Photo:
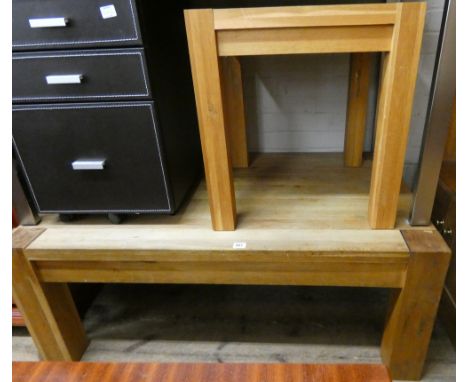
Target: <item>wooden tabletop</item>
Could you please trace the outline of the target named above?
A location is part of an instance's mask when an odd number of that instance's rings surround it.
[[[182,363],[170,363],[166,364],[152,363],[97,363],[75,362],[13,362],[13,382],[50,382],[54,381],[81,382],[113,382],[117,381],[122,382],[136,381],[141,382],[149,381],[166,382],[287,382],[392,382],[386,367],[382,365],[351,364],[339,365],[296,364],[260,364]]]
[[[233,242],[245,242],[247,250],[256,252],[268,250],[268,256],[272,256],[272,251],[278,251],[278,256],[291,256],[294,252],[315,251],[407,253],[407,247],[398,229],[411,229],[407,221],[411,204],[412,196],[406,189],[402,190],[396,230],[372,230],[367,223],[371,166],[366,160],[361,168],[344,168],[342,154],[260,154],[255,157],[248,169],[239,169],[234,173],[239,220],[237,230],[233,232],[216,232],[212,231],[205,183],[201,183],[190,199],[175,216],[143,215],[129,218],[120,225],[112,225],[103,216],[90,216],[67,224],[59,222],[56,216],[46,216],[38,227],[47,229],[28,248],[28,258],[35,260],[55,260],[90,259],[87,253],[91,253],[91,259],[95,259],[98,251],[113,251],[113,255],[129,249],[141,251],[139,258],[143,261],[144,251],[159,250],[174,257],[175,252],[202,251],[233,251]],[[98,257],[103,260],[107,255],[101,252]]]

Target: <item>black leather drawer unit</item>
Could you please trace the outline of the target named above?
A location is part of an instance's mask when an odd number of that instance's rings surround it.
[[[142,42],[136,5],[133,0],[35,0],[13,0],[12,7],[12,39],[13,50],[36,50],[66,48],[87,48],[97,46],[130,46],[141,45]]]
[[[64,216],[82,213],[130,214],[135,213],[174,214],[201,174],[201,156],[194,100],[183,17],[183,2],[161,6],[151,0],[132,1],[128,0],[107,1],[93,0],[13,0],[13,144],[23,183],[39,213],[59,213]],[[49,26],[62,21],[65,26]],[[67,20],[46,20],[60,17]],[[104,13],[100,7],[107,7]]]
[[[136,49],[110,49],[78,51],[56,51],[40,53],[13,53],[13,101],[22,102],[68,101],[78,101],[83,99],[106,100],[112,100],[118,98],[126,99],[151,98],[143,49]]]
[[[130,212],[134,211],[159,212],[173,212],[160,144],[161,137],[154,119],[154,106],[152,102],[132,103],[56,104],[13,108],[13,122],[15,126],[13,137],[19,160],[26,170],[25,175],[31,189],[34,201],[41,212],[72,212],[78,210],[85,212]],[[125,202],[125,209],[120,205]]]

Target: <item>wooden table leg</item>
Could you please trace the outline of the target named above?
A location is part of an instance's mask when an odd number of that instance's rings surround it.
[[[248,168],[248,154],[246,132],[243,92],[241,69],[241,65],[237,57],[224,57],[220,59],[221,69],[221,76],[226,125],[228,133],[228,142],[230,150],[232,164],[233,168]]]
[[[425,3],[399,3],[397,9],[397,16],[394,28],[391,51],[384,56],[382,80],[379,97],[377,127],[371,181],[369,203],[369,222],[372,228],[389,229],[394,227],[402,178],[414,93],[418,69],[420,50],[424,25],[425,11]]]
[[[394,379],[411,380],[420,380],[426,356],[450,259],[450,250],[440,235],[437,231],[408,230],[401,231],[410,251],[410,257],[405,284],[403,289],[395,291],[391,307],[384,331],[381,347],[381,353],[383,361],[390,370]]]
[[[192,10],[185,13],[185,19],[194,87],[206,178],[213,229],[218,230],[234,230],[236,223],[236,207],[229,147],[227,139],[228,134],[226,129],[220,78],[220,69],[214,25],[213,10]]]
[[[23,250],[29,243],[42,233],[42,228],[35,231],[28,230],[26,237],[21,230],[14,232],[13,241],[12,272],[13,278],[13,293],[14,299],[24,316],[27,328],[33,339],[42,359],[48,360],[67,361],[79,360],[88,345],[88,341],[67,284],[63,283],[42,283],[38,278],[35,272],[34,266],[25,256]]]
[[[344,162],[346,167],[360,167],[363,161],[362,157],[364,146],[366,127],[367,112],[368,106],[369,84],[370,77],[372,56],[368,53],[353,53],[351,57],[348,97],[347,115],[344,150]]]

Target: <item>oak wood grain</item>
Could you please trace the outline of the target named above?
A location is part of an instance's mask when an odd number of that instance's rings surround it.
[[[305,27],[291,28],[252,29],[242,30],[225,30],[217,31],[218,52],[219,56],[244,56],[267,55],[295,54],[330,53],[371,52],[389,51],[391,46],[393,26],[389,25],[365,25],[361,26],[327,27],[328,26],[309,28]]]
[[[220,69],[215,35],[213,23],[213,10],[191,10],[184,12],[195,95],[205,171],[205,175],[209,192],[210,208],[214,230],[234,230],[236,225],[236,206],[232,178],[232,169],[223,106]]]
[[[450,258],[450,250],[437,231],[425,230],[404,230],[402,233],[410,251],[410,258],[404,286],[401,290],[395,290],[384,332],[381,347],[382,359],[392,372],[394,379],[419,380],[421,377],[428,348]]]
[[[371,256],[367,256],[368,262],[358,261],[350,256],[349,261],[344,257],[334,259],[331,255],[328,259],[320,258],[316,261],[296,262],[292,257],[289,262],[277,262],[273,260],[262,262],[239,262],[227,261],[147,262],[75,261],[42,261],[37,264],[37,275],[43,282],[99,282],[208,284],[264,285],[338,286],[380,287],[393,288],[400,288],[404,285],[407,263],[407,258],[401,256],[395,260],[389,257],[374,263]]]
[[[224,109],[226,116],[226,122],[228,137],[229,149],[231,157],[232,166],[235,168],[247,168],[249,163],[248,156],[245,115],[241,66],[238,57],[226,57],[220,60],[222,88],[223,95]]]
[[[44,232],[46,228],[38,227],[22,227],[22,226],[13,230],[12,243],[12,249],[21,249],[25,248]]]
[[[392,382],[389,373],[383,365],[367,364],[328,365],[324,364],[257,364],[183,363],[174,364],[146,363],[102,363],[42,362],[38,363],[28,362],[13,362],[13,382],[44,382],[48,381],[87,382],[121,382],[140,381],[177,382],[181,381],[200,382],[212,381],[221,382],[348,382]]]
[[[88,344],[83,327],[68,287],[66,283],[44,284],[38,278],[34,265],[25,257],[22,249],[14,247],[12,259],[13,295],[15,302],[23,314],[29,332],[33,338],[40,354],[43,359],[68,361],[80,359]]]
[[[362,165],[366,126],[368,104],[369,86],[372,57],[369,53],[357,53],[351,55],[347,111],[345,136],[344,151],[344,160],[345,166],[354,167],[358,167]]]
[[[383,61],[382,82],[380,88],[377,112],[377,123],[372,174],[369,203],[369,220],[372,227],[378,229],[389,229],[394,227],[398,201],[398,196],[402,181],[403,169],[414,96],[424,25],[426,6],[425,2],[417,3],[397,3],[397,17],[394,29],[390,53],[386,54]]]
[[[216,30],[255,29],[297,27],[343,26],[394,24],[396,15],[396,8],[395,4],[355,4],[351,5],[315,6],[292,6],[251,8],[217,9],[214,10],[215,21],[214,26]]]

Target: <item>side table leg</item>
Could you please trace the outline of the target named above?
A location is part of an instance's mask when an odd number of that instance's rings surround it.
[[[236,206],[231,163],[223,105],[221,86],[221,77],[212,10],[185,10],[185,20],[193,81],[196,101],[198,118],[210,208],[213,229],[223,231],[234,230],[236,223]]]
[[[88,344],[86,336],[73,300],[67,285],[63,283],[42,283],[38,278],[35,272],[34,266],[25,256],[22,248],[13,248],[12,264],[13,286],[13,295],[15,302],[24,316],[26,324],[42,359],[46,360],[69,361],[76,361],[80,359]]]
[[[386,53],[383,60],[378,108],[377,127],[369,199],[369,223],[372,228],[385,229],[394,228],[402,178],[415,87],[418,69],[420,50],[423,32],[426,3],[420,3],[397,3],[397,19],[395,24],[390,52]]]
[[[221,67],[223,100],[226,117],[226,125],[228,133],[228,139],[232,164],[233,168],[247,168],[249,164],[248,155],[246,131],[242,77],[241,72],[241,65],[237,57],[223,57],[220,61]]]
[[[353,53],[351,57],[348,97],[347,115],[344,150],[344,162],[346,167],[360,167],[362,164],[362,158],[364,146],[368,105],[369,85],[372,54],[366,53]]]
[[[410,230],[402,232],[410,251],[410,256],[404,289],[395,291],[391,307],[384,331],[381,347],[381,355],[384,362],[389,369],[394,379],[411,380],[419,380],[422,374],[425,360],[428,349],[450,259],[450,250],[440,235],[437,231]]]

